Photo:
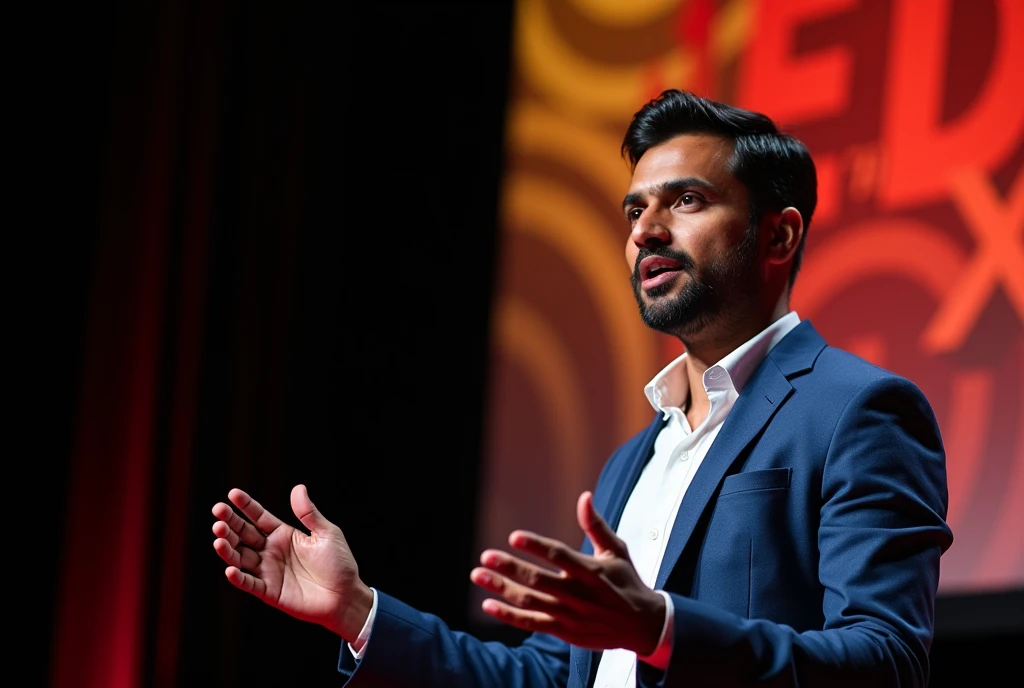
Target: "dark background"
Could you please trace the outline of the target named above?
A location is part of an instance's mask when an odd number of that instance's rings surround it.
[[[122,353],[136,345],[140,328],[127,299],[154,293],[152,464],[145,478],[144,538],[137,547],[146,595],[141,685],[312,685],[334,681],[339,641],[323,629],[293,620],[229,586],[213,547],[211,506],[242,486],[274,513],[293,522],[288,504],[290,486],[303,481],[321,512],[344,528],[366,581],[462,629],[515,641],[518,632],[473,627],[466,609],[473,560],[488,342],[512,16],[512,1],[375,3],[325,14],[272,2],[178,3],[81,5],[48,22],[27,92],[27,180],[35,219],[30,350],[39,356],[28,400],[46,419],[34,467],[48,486],[41,524],[42,618],[51,637],[39,662],[60,686],[79,657],[61,643],[61,591],[86,563],[68,554],[81,517],[74,497],[119,468],[82,449],[83,428],[100,416],[113,427],[131,415],[102,416]],[[1021,593],[939,601],[933,686],[1020,669]],[[169,567],[163,542],[169,533],[181,539],[183,560]],[[176,453],[174,439],[182,417],[189,417],[190,452]],[[158,247],[157,275],[137,269],[146,245]],[[115,528],[98,503],[90,538]],[[159,599],[169,589],[178,591],[178,614],[167,614]],[[160,653],[168,637],[178,639],[171,673]],[[193,333],[191,348],[180,343],[182,331]],[[71,637],[91,621],[78,619]],[[168,588],[169,569],[181,572]]]

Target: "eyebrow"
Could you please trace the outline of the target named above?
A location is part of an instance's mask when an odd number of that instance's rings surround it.
[[[685,177],[664,182],[651,187],[645,193],[637,192],[631,193],[626,195],[622,203],[623,210],[628,206],[640,203],[647,196],[657,196],[662,195],[668,192],[679,191],[688,188],[700,188],[715,192],[719,191],[712,183],[704,179],[696,177]]]

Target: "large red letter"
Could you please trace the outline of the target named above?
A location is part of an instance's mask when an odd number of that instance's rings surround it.
[[[856,0],[791,0],[786,2],[759,2],[755,5],[753,23],[757,28],[744,56],[737,91],[738,102],[743,107],[763,112],[786,126],[796,122],[825,117],[843,112],[848,108],[853,61],[851,50],[841,45],[798,59],[792,58],[794,36],[800,25],[845,12],[856,5]]]
[[[963,166],[990,171],[1011,153],[1024,128],[1024,88],[1021,81],[1024,70],[1024,3],[1017,0],[997,0],[997,26],[991,67],[985,83],[968,111],[951,123],[940,124],[949,42],[960,39],[950,32],[950,0],[897,0],[894,7],[891,52],[892,65],[885,102],[883,129],[889,162],[885,180],[879,190],[879,199],[888,207],[912,205],[947,196],[952,174]]]

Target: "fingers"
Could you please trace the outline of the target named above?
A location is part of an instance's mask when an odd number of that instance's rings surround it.
[[[550,615],[544,612],[520,609],[499,600],[487,599],[482,604],[482,609],[491,616],[505,623],[530,632],[550,633],[559,626],[558,622]]]
[[[619,556],[628,557],[627,549],[625,544],[610,527],[595,509],[593,503],[593,496],[591,492],[587,491],[581,494],[577,503],[577,518],[580,526],[594,546],[595,554],[601,551],[609,551]]]
[[[596,569],[591,558],[581,553],[558,540],[541,536],[532,532],[519,530],[512,533],[509,538],[509,543],[513,548],[548,562],[570,576],[585,579],[594,578]]]
[[[563,606],[556,597],[527,587],[505,576],[483,567],[476,567],[469,576],[474,583],[489,592],[499,595],[519,609],[531,610],[550,615],[556,614],[560,611],[564,611]]]
[[[247,547],[237,548],[231,545],[229,540],[219,536],[214,542],[214,548],[218,555],[229,565],[248,570],[253,570],[258,566],[261,560],[259,555],[253,550]]]
[[[334,525],[323,516],[308,497],[308,492],[305,486],[300,484],[293,487],[290,497],[291,507],[295,515],[311,533],[322,533],[327,530],[332,529]]]
[[[220,520],[216,523],[222,523],[244,544],[255,549],[263,549],[267,537],[251,523],[240,516],[230,505],[220,502],[213,507],[212,512],[215,517]],[[231,546],[236,547],[238,542],[234,541]]]
[[[261,580],[252,575],[241,570],[234,566],[230,566],[225,570],[225,574],[229,581],[236,587],[250,593],[262,600],[266,597],[266,584]]]
[[[269,534],[282,524],[282,521],[264,509],[261,505],[242,490],[235,488],[228,492],[228,498],[245,516],[251,522],[264,534]]]
[[[481,556],[482,567],[474,568],[470,575],[471,580],[482,588],[499,595],[520,608],[537,610],[552,614],[570,610],[587,614],[592,609],[592,604],[588,601],[585,586],[581,585],[579,579],[575,579],[562,572],[553,572],[499,550],[486,550]]]
[[[496,550],[485,550],[482,554],[480,560],[485,568],[474,569],[480,572],[494,572],[503,576],[530,589],[547,594],[556,595],[563,590],[570,578],[562,572],[554,572],[500,551]]]
[[[511,602],[490,598],[483,601],[482,608],[484,612],[502,622],[530,632],[546,633],[565,639],[569,637],[583,637],[595,628],[608,627],[605,623],[594,619],[593,613],[575,614],[563,606],[549,606],[540,598],[526,598],[530,608],[525,608],[518,602]],[[509,596],[499,592],[508,599]]]
[[[239,546],[241,541],[239,535],[232,530],[227,523],[221,520],[217,520],[212,527],[212,531],[216,537],[225,539],[231,547],[237,549]]]

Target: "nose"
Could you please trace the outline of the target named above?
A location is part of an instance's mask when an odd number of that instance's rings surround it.
[[[629,239],[638,247],[650,247],[668,244],[671,240],[671,235],[656,208],[649,207],[644,209],[640,216],[633,225]]]

